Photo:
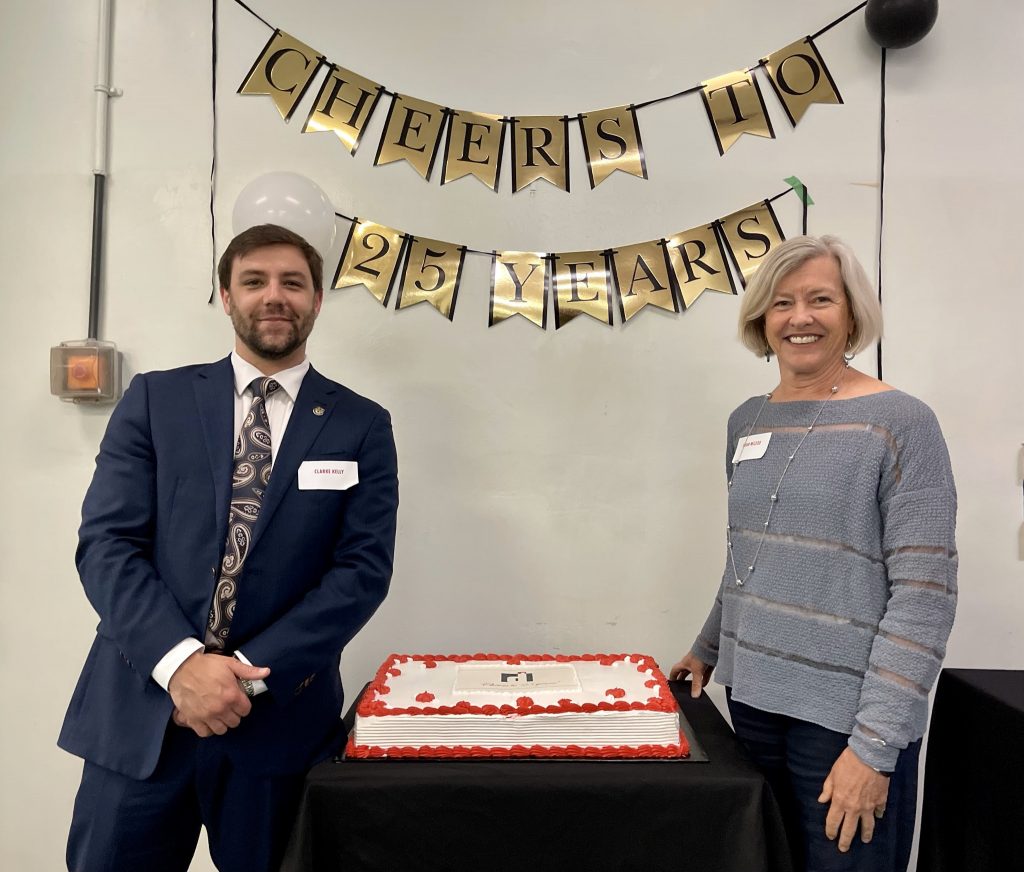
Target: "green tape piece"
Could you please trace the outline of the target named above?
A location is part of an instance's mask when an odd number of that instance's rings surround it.
[[[814,202],[808,193],[806,188],[799,178],[794,175],[783,180],[794,189],[805,205],[814,205]]]

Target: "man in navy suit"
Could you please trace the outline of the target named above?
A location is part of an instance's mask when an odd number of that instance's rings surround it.
[[[230,243],[219,264],[220,295],[237,335],[233,353],[222,361],[136,376],[112,415],[83,507],[77,562],[82,584],[101,620],[60,734],[59,746],[86,759],[67,845],[71,871],[185,872],[204,824],[213,860],[222,872],[257,872],[278,867],[308,767],[338,751],[343,739],[339,654],[384,599],[391,578],[398,496],[395,445],[388,411],[311,369],[304,348],[322,303],[322,258],[303,238],[281,227],[265,225],[245,231]],[[256,425],[256,440],[270,441],[261,484],[239,523],[239,475],[232,448]]]

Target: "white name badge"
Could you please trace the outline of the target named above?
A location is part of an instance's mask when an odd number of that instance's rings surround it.
[[[303,490],[345,490],[358,483],[358,463],[354,461],[311,460],[302,462],[299,467],[298,474],[298,489]]]
[[[742,437],[739,442],[735,453],[732,459],[732,463],[739,463],[745,460],[758,459],[764,455],[768,447],[772,433],[767,431],[766,433],[752,434],[746,437]]]

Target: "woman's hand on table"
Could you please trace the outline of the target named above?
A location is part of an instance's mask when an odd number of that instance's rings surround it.
[[[827,837],[831,840],[838,838],[838,847],[841,852],[848,851],[859,826],[863,843],[869,843],[873,836],[876,819],[881,819],[885,809],[889,784],[889,778],[861,761],[848,746],[837,759],[825,781],[818,802],[829,803],[825,829]]]
[[[678,662],[671,667],[669,675],[670,680],[682,680],[688,673],[691,677],[691,695],[694,699],[699,697],[703,687],[707,685],[715,666],[707,664],[690,651]]]

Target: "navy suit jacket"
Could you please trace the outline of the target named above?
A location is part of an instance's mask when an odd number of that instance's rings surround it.
[[[202,640],[225,542],[233,466],[233,370],[228,357],[220,362],[136,376],[110,419],[83,507],[77,563],[85,593],[101,618],[57,744],[94,763],[137,779],[154,772],[167,728],[173,705],[169,694],[150,677],[155,664],[177,643],[189,636]],[[371,616],[387,592],[392,570],[398,492],[395,448],[388,411],[310,369],[302,383],[274,465],[243,571],[228,649],[241,649],[253,664],[271,667],[267,691],[253,699],[253,711],[223,737],[208,737],[252,772],[296,773],[333,752],[343,738],[340,717],[343,695],[338,669],[341,650]],[[357,461],[359,482],[346,490],[299,490],[297,476],[300,463],[312,460]]]

